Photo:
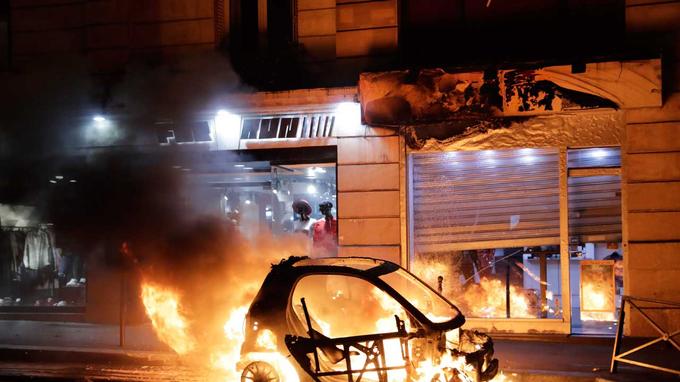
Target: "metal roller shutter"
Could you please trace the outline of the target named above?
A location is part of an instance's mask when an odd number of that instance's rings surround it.
[[[620,241],[622,229],[621,216],[621,184],[619,176],[589,176],[587,177],[570,177],[568,181],[569,205],[569,226],[570,242],[575,243],[614,241]]]
[[[416,153],[410,155],[411,203],[411,227],[414,249],[418,253],[427,253],[458,250],[559,244],[559,152],[555,149],[515,149],[436,153]]]

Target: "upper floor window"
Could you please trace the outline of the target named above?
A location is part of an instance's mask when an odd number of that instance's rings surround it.
[[[307,138],[328,137],[332,136],[335,120],[335,116],[331,114],[316,114],[312,115],[275,117],[266,117],[244,118],[241,133],[241,139],[274,139],[297,138]]]
[[[157,135],[158,141],[161,145],[176,144],[201,143],[212,142],[213,140],[209,125],[206,121],[200,121],[198,122],[188,123],[184,124],[166,123],[159,124],[157,127]]]

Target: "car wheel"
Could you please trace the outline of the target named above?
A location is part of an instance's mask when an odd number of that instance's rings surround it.
[[[260,361],[256,361],[247,365],[242,373],[241,378],[241,382],[281,382],[278,374],[274,367],[268,363]]]

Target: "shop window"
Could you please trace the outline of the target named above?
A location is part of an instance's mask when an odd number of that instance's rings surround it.
[[[589,148],[568,151],[569,177],[568,182],[570,275],[572,310],[572,332],[585,334],[614,335],[616,327],[617,310],[620,306],[620,299],[623,293],[623,259],[621,201],[621,179],[617,168],[620,164],[620,148]],[[570,170],[593,169],[594,173]]]
[[[561,317],[559,222],[559,154],[555,149],[519,149],[515,150],[488,150],[469,152],[425,153],[411,154],[409,162],[411,185],[411,200],[412,270],[462,309],[468,317],[499,318],[550,318]]]
[[[193,211],[209,214],[218,214],[232,221],[245,237],[257,240],[263,229],[277,236],[295,236],[302,240],[295,241],[299,246],[294,253],[300,255],[307,255],[317,257],[328,257],[337,255],[337,196],[336,169],[334,163],[300,164],[283,164],[266,160],[230,163],[211,170],[208,174],[203,174],[195,167],[187,176],[193,178],[187,183],[192,185],[187,202]]]
[[[8,309],[25,307],[46,308],[55,308],[83,307],[85,302],[86,270],[82,254],[77,247],[66,238],[56,235],[52,226],[44,225],[16,226],[11,221],[0,230],[0,308]]]

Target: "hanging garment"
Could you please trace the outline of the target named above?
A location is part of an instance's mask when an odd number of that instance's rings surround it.
[[[10,236],[10,232],[4,231],[0,231],[0,288],[7,286],[13,278],[14,274],[14,263]]]
[[[38,270],[54,266],[54,259],[52,246],[49,233],[46,230],[41,229],[29,232],[26,237],[23,261],[23,264],[26,269]]]
[[[16,279],[20,274],[24,256],[25,246],[26,233],[22,231],[10,231],[10,242],[12,254],[13,264],[13,269]]]

